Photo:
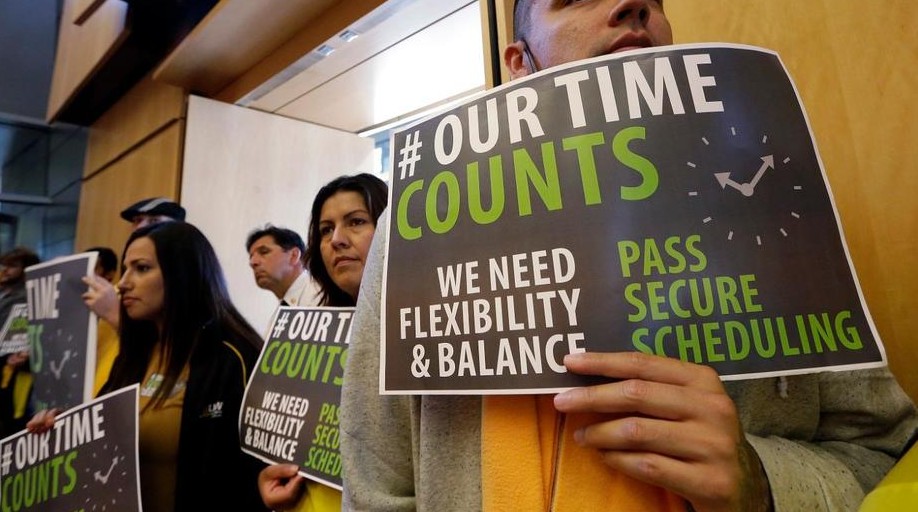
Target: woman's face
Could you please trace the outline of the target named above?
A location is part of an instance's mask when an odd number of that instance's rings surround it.
[[[130,318],[136,320],[147,320],[159,323],[162,317],[164,301],[164,287],[162,274],[157,258],[154,244],[150,238],[144,237],[135,240],[128,246],[124,258],[125,269],[118,286],[121,293],[121,302]]]
[[[319,225],[320,251],[324,265],[333,282],[340,288],[356,300],[368,252],[375,230],[375,224],[362,196],[358,192],[348,191],[339,191],[327,199],[321,208]]]

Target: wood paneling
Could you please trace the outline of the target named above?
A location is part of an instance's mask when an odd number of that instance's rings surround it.
[[[325,0],[221,0],[163,63],[156,73],[156,79],[175,84],[179,84],[193,91],[212,96],[290,39],[304,25],[338,2]]]
[[[130,230],[130,225],[118,215],[125,207],[141,199],[160,196],[179,199],[180,159],[183,142],[184,120],[172,121],[169,126],[110,166],[83,182],[78,217],[75,245],[76,250],[98,245],[110,247],[120,255]]]
[[[81,25],[107,0],[76,0],[76,4],[73,10],[73,16],[72,23],[76,25]]]
[[[84,176],[89,176],[131,149],[142,141],[176,120],[184,117],[186,95],[180,88],[146,79],[139,83],[92,125],[89,136],[84,172]]]
[[[126,37],[125,23],[127,4],[120,0],[106,0],[81,26],[73,23],[75,9],[79,7],[80,0],[64,0],[63,4],[52,83],[48,103],[47,120],[53,121],[94,71],[98,68]]]

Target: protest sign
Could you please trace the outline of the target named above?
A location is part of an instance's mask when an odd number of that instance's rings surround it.
[[[96,359],[96,338],[97,322],[96,315],[87,308],[81,298],[87,287],[82,278],[93,273],[97,257],[96,251],[56,259],[26,268],[26,284],[29,328],[32,347],[30,358],[32,372],[34,376],[33,399],[38,409],[69,408],[91,399]]]
[[[343,372],[347,354],[353,308],[309,308],[281,307],[278,311],[252,377],[247,387],[240,413],[240,437],[243,451],[269,463],[290,463],[298,465],[303,476],[341,490],[341,460],[339,452],[338,420]]]
[[[600,380],[569,374],[562,364],[566,353],[640,351],[712,366],[725,380],[885,365],[885,355],[857,283],[820,158],[799,96],[779,57],[769,50],[735,45],[682,45],[612,55],[552,68],[488,92],[395,134],[392,141],[393,181],[391,189],[381,345],[381,392],[398,394],[551,392]]]
[[[0,356],[18,352],[28,352],[30,348],[28,324],[27,304],[14,304],[0,331]]]
[[[111,393],[58,415],[53,428],[43,434],[33,434],[23,431],[0,441],[0,509],[9,512],[39,511],[46,512],[65,512],[99,510],[126,512],[141,510],[138,456],[138,386],[134,385]]]

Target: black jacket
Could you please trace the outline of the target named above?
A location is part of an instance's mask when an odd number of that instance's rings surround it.
[[[217,340],[218,334],[211,333],[197,348],[192,357],[182,413],[178,454],[175,512],[184,512],[208,510],[219,511],[266,511],[257,487],[258,475],[264,464],[241,451],[238,430],[238,419],[246,383],[257,360],[258,350],[243,340]]]

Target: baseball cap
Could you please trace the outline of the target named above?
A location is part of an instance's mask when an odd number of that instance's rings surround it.
[[[169,199],[168,198],[150,198],[142,200],[130,206],[121,212],[120,215],[126,221],[131,222],[137,215],[161,215],[166,216],[178,221],[184,221],[186,212],[184,208]]]

